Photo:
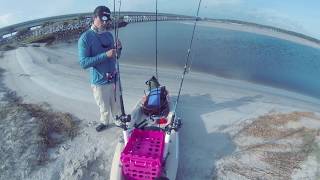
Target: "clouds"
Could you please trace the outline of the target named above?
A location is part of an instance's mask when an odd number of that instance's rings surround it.
[[[199,1],[200,0],[158,0],[158,8],[160,12],[189,15],[195,15],[196,9],[198,5]],[[155,12],[156,0],[122,0],[122,5],[121,9],[125,11],[142,11]],[[220,8],[226,6],[232,6],[243,3],[243,0],[202,0],[202,2],[200,12],[206,8],[210,9],[215,8]],[[113,7],[113,1],[109,1],[106,5]],[[117,1],[116,0],[118,6],[118,0]]]
[[[52,1],[34,0],[27,1],[13,0],[0,0],[0,13],[4,13],[0,15],[0,28],[4,26],[10,25],[34,19],[57,15],[73,13],[78,12],[78,8],[74,8],[77,1],[75,0],[56,0]]]
[[[297,32],[312,36],[319,38],[319,34],[314,34],[310,33],[311,31],[310,32],[311,29],[306,28],[307,23],[306,23],[300,19],[298,19],[294,18],[294,15],[290,15],[289,13],[273,9],[262,8],[260,9],[249,13],[249,19],[250,21],[266,25],[268,25],[281,28],[283,29]],[[315,24],[315,26],[319,26],[319,24],[317,25],[317,22],[312,22],[310,23]]]
[[[204,17],[230,19],[248,21],[261,24],[274,26],[311,35],[320,39],[320,21],[316,20],[320,17],[320,11],[317,10],[320,5],[320,0],[309,0],[308,3],[298,0],[271,0],[267,1],[261,0],[202,0],[200,11],[200,16]],[[9,25],[25,21],[44,17],[83,12],[92,12],[95,7],[99,5],[106,5],[113,9],[113,0],[56,0],[52,1],[34,0],[25,1],[17,0],[0,0],[0,28]],[[162,13],[170,13],[195,16],[199,0],[158,0],[158,10]],[[155,4],[156,0],[122,0],[121,11],[138,11],[155,12]],[[117,7],[120,0],[115,0]]]
[[[0,15],[0,27],[3,26],[8,26],[6,25],[12,24],[12,17],[13,17],[11,13],[7,13],[7,14]]]
[[[203,0],[203,5],[209,7],[216,7],[228,5],[237,5],[242,3],[244,1],[242,0]]]
[[[121,10],[124,11],[139,11],[150,12],[154,10],[155,8],[155,0],[121,0]],[[107,2],[106,6],[110,7],[110,8],[113,12],[113,0]],[[116,0],[116,6],[118,10],[119,0]]]
[[[273,9],[265,8],[261,8],[250,11],[247,12],[247,20],[253,22],[255,22],[261,24],[273,26],[281,28],[288,30],[297,31],[303,33],[307,33],[307,31],[304,27],[302,22],[300,22],[285,12],[281,12],[277,10]]]
[[[314,12],[317,10],[310,8],[306,13],[305,9],[297,7],[299,5],[293,4],[292,5],[286,4],[279,4],[274,1],[271,3],[267,2],[261,3],[253,0],[249,1],[236,0],[232,1],[232,0],[224,2],[205,0],[209,4],[200,10],[202,16],[207,17],[222,19],[232,19],[251,22],[266,25],[272,26],[309,35],[320,39],[320,32],[315,33],[315,29],[320,28],[320,23],[314,20],[312,21],[309,19],[313,19],[309,12]],[[320,13],[317,13],[319,18],[320,17]],[[310,27],[312,23],[313,27]]]

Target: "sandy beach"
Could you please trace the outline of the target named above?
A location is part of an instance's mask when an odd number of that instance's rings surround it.
[[[237,80],[232,80],[195,72],[191,72],[187,75],[182,92],[180,108],[178,114],[183,119],[183,126],[181,130],[180,159],[177,180],[206,179],[248,179],[259,175],[245,176],[241,168],[235,169],[230,174],[230,164],[234,163],[243,168],[251,157],[255,161],[255,166],[264,168],[267,175],[271,165],[266,163],[259,155],[248,151],[241,154],[243,146],[258,143],[265,143],[265,137],[256,138],[242,130],[263,116],[281,114],[291,114],[295,112],[312,113],[308,115],[301,115],[293,122],[297,124],[294,128],[290,120],[280,123],[282,129],[299,128],[309,128],[312,133],[320,127],[320,100],[304,95],[284,90]],[[55,111],[70,113],[80,120],[80,127],[78,135],[73,140],[68,140],[48,150],[49,162],[44,166],[38,166],[26,173],[24,168],[18,168],[14,171],[16,179],[64,179],[68,180],[77,179],[108,179],[115,146],[121,133],[121,129],[114,127],[100,133],[96,132],[94,128],[98,122],[99,112],[94,100],[88,78],[88,72],[80,68],[74,44],[61,43],[48,47],[43,46],[37,47],[28,46],[5,52],[0,60],[0,67],[4,69],[1,87],[14,91],[22,98],[24,103],[35,104],[49,104]],[[150,67],[121,64],[121,75],[124,92],[125,109],[130,112],[143,93],[146,88],[144,82],[154,74]],[[292,168],[288,177],[295,179],[306,177],[315,178],[317,174],[317,168],[310,169],[305,167],[313,166],[319,167],[318,161],[315,160],[315,154],[307,153]],[[160,82],[168,88],[173,101],[177,94],[182,69],[159,69]],[[314,133],[312,144],[318,145],[319,133]],[[19,162],[28,161],[28,157],[21,156]],[[297,143],[295,148],[301,150],[302,143]],[[9,164],[2,164],[1,171],[6,169]],[[3,92],[1,103],[7,103]],[[0,179],[10,178],[3,174]],[[278,151],[286,151],[279,147]],[[240,25],[233,25],[240,29]],[[24,116],[18,114],[22,120]],[[11,123],[10,128],[15,128]],[[30,124],[27,120],[24,124]],[[283,143],[287,145],[291,143]]]

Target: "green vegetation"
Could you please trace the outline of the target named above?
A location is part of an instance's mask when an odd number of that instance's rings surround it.
[[[49,26],[49,25],[53,24],[53,22],[47,21],[48,22],[44,22],[42,26],[43,27]]]
[[[20,30],[19,30],[16,35],[17,38],[20,38],[26,35],[28,35],[29,32],[30,34],[30,29],[29,28],[25,28]]]
[[[53,34],[47,34],[43,35],[34,37],[25,38],[27,39],[23,40],[24,43],[45,43],[50,44],[54,41],[55,41],[56,38],[55,37]]]
[[[17,45],[12,43],[13,44],[5,44],[0,46],[0,51],[7,51],[16,49],[18,46]]]

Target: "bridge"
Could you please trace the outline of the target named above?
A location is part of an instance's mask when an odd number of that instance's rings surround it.
[[[20,31],[27,30],[31,30],[42,27],[46,25],[71,20],[78,20],[80,24],[85,22],[86,23],[91,23],[92,17],[92,13],[76,13],[78,14],[73,14],[56,16],[43,18],[24,22],[12,25],[6,27],[0,28],[0,40],[12,35]],[[150,21],[154,21],[156,20],[156,14],[151,12],[121,12],[120,14],[120,18],[129,23],[141,22]],[[194,20],[195,18],[196,17],[188,16],[171,14],[163,13],[158,13],[158,18],[157,18],[159,21],[182,20]]]

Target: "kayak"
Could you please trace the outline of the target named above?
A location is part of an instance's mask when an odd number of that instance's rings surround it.
[[[175,116],[172,110],[172,105],[168,100],[168,107],[169,111],[164,114],[147,114],[144,110],[144,106],[146,99],[145,95],[135,106],[131,114],[131,121],[125,123],[125,128],[122,129],[122,134],[116,147],[115,150],[110,173],[110,179],[115,180],[136,179],[134,180],[168,179],[172,180],[176,179],[179,159],[179,129],[181,126],[181,120]]]

